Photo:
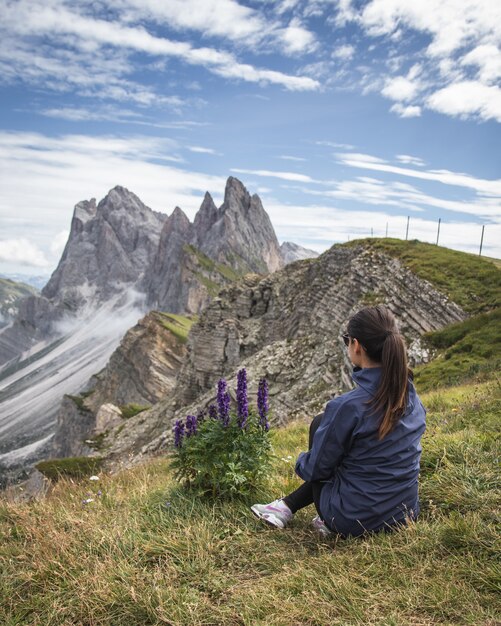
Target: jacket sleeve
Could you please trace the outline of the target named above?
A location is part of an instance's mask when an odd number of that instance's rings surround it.
[[[301,453],[296,461],[295,471],[305,481],[327,480],[331,478],[342,459],[351,447],[353,432],[357,423],[355,407],[342,396],[327,403],[323,419],[314,435],[311,451]]]

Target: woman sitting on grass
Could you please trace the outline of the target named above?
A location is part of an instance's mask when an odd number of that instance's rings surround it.
[[[296,463],[295,471],[305,482],[294,492],[269,504],[255,504],[250,508],[256,516],[275,527],[284,528],[292,519],[295,512],[314,503],[318,514],[313,520],[313,526],[323,534],[337,533],[343,536],[358,536],[367,531],[387,530],[416,518],[419,512],[418,493],[418,478],[421,449],[420,441],[425,428],[425,410],[416,392],[408,366],[405,346],[392,313],[383,306],[363,308],[350,319],[343,339],[354,368],[352,377],[357,387],[327,403],[324,413],[315,417],[310,427],[308,452],[301,453]]]

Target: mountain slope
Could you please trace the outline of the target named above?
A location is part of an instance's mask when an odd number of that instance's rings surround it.
[[[365,304],[384,303],[395,313],[408,344],[412,364],[418,364],[430,359],[430,348],[423,340],[423,334],[466,319],[467,313],[430,283],[416,276],[397,259],[377,251],[363,241],[355,246],[334,246],[318,258],[296,262],[264,278],[250,275],[224,291],[208,306],[192,329],[188,339],[188,356],[171,396],[142,414],[140,422],[132,417],[120,432],[110,433],[108,440],[108,454],[121,459],[124,455],[148,453],[170,439],[170,424],[176,419],[206,406],[214,398],[214,385],[222,375],[233,381],[239,368],[245,365],[252,381],[264,375],[268,378],[274,408],[273,417],[274,424],[284,424],[296,417],[315,414],[333,395],[351,387],[350,368],[341,338],[350,315]]]

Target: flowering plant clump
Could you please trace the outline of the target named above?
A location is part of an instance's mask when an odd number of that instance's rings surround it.
[[[223,497],[233,497],[252,493],[267,475],[271,460],[271,445],[269,440],[268,403],[268,393],[266,379],[260,379],[257,401],[257,412],[249,406],[247,391],[247,378],[246,369],[238,371],[237,384],[237,412],[230,411],[230,395],[224,378],[218,382],[216,404],[211,404],[208,408],[209,419],[205,419],[205,412],[187,416],[185,421],[177,420],[174,427],[174,441],[175,449],[173,463],[176,478],[186,485],[201,492]]]

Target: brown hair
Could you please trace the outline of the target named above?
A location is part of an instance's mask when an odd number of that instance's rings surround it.
[[[366,351],[368,357],[374,362],[381,363],[382,369],[382,374],[379,386],[374,397],[370,402],[375,412],[383,411],[383,415],[379,428],[379,439],[383,439],[395,426],[404,413],[407,401],[408,385],[408,379],[413,376],[409,369],[404,341],[397,327],[396,321],[390,310],[382,305],[360,309],[349,321],[347,327],[349,338],[356,338]]]

